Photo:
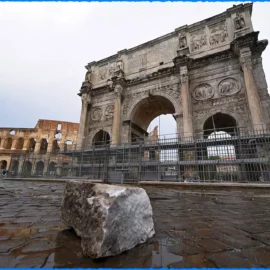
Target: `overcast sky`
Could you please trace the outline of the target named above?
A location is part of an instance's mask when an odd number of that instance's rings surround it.
[[[91,61],[98,60],[114,54],[120,50],[130,48],[170,32],[176,28],[186,24],[191,24],[222,12],[236,3],[231,2],[225,3],[144,3],[137,3],[0,3],[0,91],[1,95],[0,116],[0,127],[34,127],[38,119],[46,119],[79,122],[81,101],[77,95],[86,72],[84,66]],[[255,31],[260,30],[259,39],[270,39],[270,20],[269,15],[270,3],[255,3],[253,7],[253,25]],[[166,120],[161,123],[161,133],[175,133],[174,119]],[[270,55],[269,47],[263,54],[266,77],[269,79],[270,63],[266,61]]]

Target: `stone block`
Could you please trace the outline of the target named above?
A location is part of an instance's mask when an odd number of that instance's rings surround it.
[[[86,181],[77,181],[71,180],[66,183],[63,200],[61,208],[61,217],[63,222],[68,226],[74,228],[77,235],[81,237],[81,244],[83,253],[93,258],[97,258],[117,255],[127,250],[131,249],[137,245],[143,243],[155,233],[154,228],[152,208],[149,198],[144,189],[135,187],[99,184],[90,183]]]

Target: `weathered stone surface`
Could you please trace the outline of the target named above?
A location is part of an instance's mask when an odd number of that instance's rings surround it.
[[[141,243],[143,243],[155,234],[152,216],[152,208],[148,197],[144,189],[133,187],[128,187],[99,184],[93,184],[86,181],[68,181],[65,188],[64,197],[61,209],[61,216],[64,223],[73,228],[82,239],[81,243],[82,245],[83,253],[95,258],[111,256],[119,254],[124,251],[132,248]]]
[[[8,240],[4,240],[0,242],[0,253],[7,253],[11,250],[19,247],[26,243],[26,240],[20,239],[12,239]]]

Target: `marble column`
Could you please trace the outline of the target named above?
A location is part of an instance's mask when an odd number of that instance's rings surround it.
[[[183,116],[183,128],[184,136],[185,140],[189,140],[189,141],[193,139],[193,128],[192,109],[192,105],[190,93],[189,88],[189,83],[188,70],[187,66],[182,66],[180,67],[181,87],[182,100]]]
[[[118,84],[118,85],[115,86],[115,92],[114,111],[113,125],[112,136],[112,145],[114,145],[115,146],[120,144],[120,133],[121,115],[121,100],[123,88],[122,86]]]
[[[81,97],[82,101],[82,106],[81,110],[80,123],[78,135],[77,141],[77,145],[76,149],[79,150],[81,150],[83,146],[85,134],[86,122],[88,109],[88,105],[91,103],[90,94],[88,93],[83,93]]]
[[[265,127],[265,124],[263,118],[262,106],[260,100],[258,89],[256,85],[256,84],[253,72],[252,63],[252,55],[251,51],[249,47],[245,47],[247,48],[241,48],[240,51],[240,62],[243,70],[246,89],[248,102],[251,115],[252,123],[254,131],[263,131]]]

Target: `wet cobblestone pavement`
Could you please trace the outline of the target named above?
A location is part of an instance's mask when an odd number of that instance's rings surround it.
[[[37,268],[88,267],[207,267],[270,267],[270,192],[246,190],[241,191],[211,190],[206,191],[200,190],[193,191],[156,187],[145,187],[150,197],[153,208],[156,234],[148,242],[118,256],[95,261],[82,255],[80,240],[73,231],[65,227],[60,220],[60,208],[64,183],[54,183],[0,180],[0,267],[33,267]]]

